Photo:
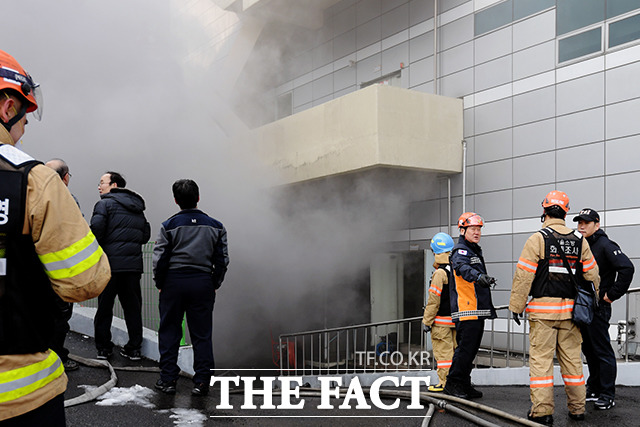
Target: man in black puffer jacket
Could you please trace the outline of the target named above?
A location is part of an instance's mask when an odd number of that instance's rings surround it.
[[[615,382],[617,374],[617,367],[615,355],[611,345],[609,333],[609,323],[612,311],[611,303],[620,298],[626,293],[631,283],[634,272],[634,266],[628,257],[623,253],[618,244],[610,240],[604,231],[600,229],[600,215],[594,210],[586,207],[572,220],[578,223],[578,231],[587,239],[599,268],[601,281],[599,291],[599,304],[595,311],[594,319],[590,325],[581,328],[583,340],[582,350],[585,355],[589,369],[589,377],[587,381],[586,401],[595,401],[595,408],[602,410],[610,409],[615,406]]]
[[[129,340],[121,351],[121,355],[131,360],[141,360],[142,330],[142,320],[141,316],[142,300],[140,281],[143,272],[142,247],[150,239],[150,226],[144,215],[145,203],[141,196],[125,187],[127,181],[117,172],[108,171],[102,176],[98,187],[101,199],[94,207],[90,225],[92,231],[108,257],[112,273],[112,278],[98,299],[98,308],[94,319],[95,339],[99,359],[107,359],[111,356],[114,345],[111,340],[111,327],[115,297],[118,296],[123,309]]]

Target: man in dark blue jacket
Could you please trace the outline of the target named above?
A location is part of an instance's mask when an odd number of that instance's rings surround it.
[[[162,224],[154,249],[153,260],[153,271],[156,285],[160,290],[159,309],[160,313],[159,344],[161,376],[154,387],[170,395],[176,393],[176,383],[180,369],[177,364],[180,340],[182,333],[181,326],[185,311],[194,353],[194,370],[192,395],[208,395],[211,371],[215,367],[212,344],[212,317],[216,291],[222,284],[228,265],[227,232],[222,224],[196,208],[199,198],[199,188],[193,180],[181,179],[174,183],[172,189],[175,201],[182,209]]]
[[[634,272],[633,264],[616,243],[610,240],[604,231],[600,229],[600,215],[594,210],[586,207],[572,220],[578,223],[578,231],[587,239],[600,271],[599,304],[597,308],[591,325],[581,328],[583,340],[582,349],[585,355],[589,369],[586,400],[595,402],[595,409],[607,410],[615,406],[615,384],[617,369],[615,354],[610,342],[609,331],[609,321],[611,317],[611,303],[620,298],[626,293],[631,283]]]
[[[456,326],[457,344],[444,390],[446,394],[461,398],[480,398],[483,394],[471,385],[471,374],[474,359],[480,346],[484,330],[484,320],[496,318],[496,313],[492,303],[490,286],[495,283],[495,279],[488,275],[479,243],[481,236],[481,228],[484,224],[482,217],[474,212],[468,212],[461,215],[458,221],[460,233],[459,241],[453,249],[451,257],[451,265],[454,271],[454,280],[450,287],[451,316]]]
[[[148,243],[150,236],[150,226],[144,215],[145,203],[141,196],[125,187],[126,182],[123,176],[116,172],[108,171],[101,177],[98,189],[101,199],[94,207],[90,225],[92,231],[108,257],[113,277],[98,299],[98,308],[94,319],[95,339],[98,352],[98,359],[109,359],[114,345],[111,340],[111,327],[115,297],[118,296],[123,309],[129,340],[121,351],[121,355],[131,360],[141,360],[142,330],[142,298],[140,280],[143,272],[142,245]]]

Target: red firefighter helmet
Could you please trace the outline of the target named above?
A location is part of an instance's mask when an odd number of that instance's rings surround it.
[[[569,198],[567,194],[561,191],[554,190],[547,194],[542,202],[542,207],[547,208],[553,206],[558,206],[563,209],[565,213],[569,211]]]
[[[7,89],[11,89],[22,95],[23,98],[27,100],[26,113],[39,111],[34,114],[38,120],[41,118],[41,108],[39,108],[39,101],[41,104],[39,85],[33,81],[31,77],[13,57],[0,49],[0,90]]]
[[[484,221],[482,217],[476,213],[472,212],[466,212],[461,215],[458,221],[458,228],[465,228],[469,226],[478,226],[482,227],[484,225]]]

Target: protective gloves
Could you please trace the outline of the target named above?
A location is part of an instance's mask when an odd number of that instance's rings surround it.
[[[512,317],[516,324],[519,326],[521,325],[521,320],[519,319],[523,317],[522,313],[519,314],[519,313],[512,312]]]
[[[480,274],[477,280],[477,282],[481,287],[485,288],[489,288],[496,283],[496,279],[493,277],[486,274]]]
[[[423,324],[423,330],[425,334],[429,333],[431,330],[431,326],[426,326],[428,325]]]

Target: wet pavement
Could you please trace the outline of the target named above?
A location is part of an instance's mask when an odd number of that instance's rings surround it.
[[[115,389],[110,392],[111,400],[95,400],[66,408],[67,423],[68,427],[135,426],[227,426],[384,426],[421,426],[427,409],[407,409],[409,401],[401,401],[398,409],[388,411],[376,408],[367,397],[372,409],[339,410],[338,406],[343,403],[343,399],[333,399],[331,403],[335,409],[318,409],[320,398],[301,396],[305,401],[303,410],[263,409],[241,409],[245,399],[242,391],[229,395],[229,402],[233,409],[216,410],[222,398],[219,387],[212,388],[210,395],[205,397],[191,395],[192,381],[188,378],[181,378],[178,382],[176,395],[166,395],[153,389],[158,376],[156,362],[144,359],[136,362],[126,360],[115,351],[109,362],[115,367],[118,381]],[[554,426],[595,426],[636,427],[640,425],[640,387],[617,386],[616,407],[608,411],[596,411],[588,401],[585,421],[579,422],[568,419],[564,389],[555,386],[556,412],[554,416]],[[525,386],[493,386],[477,388],[484,393],[484,397],[474,402],[504,411],[519,417],[525,416],[529,406],[529,389]],[[64,399],[69,399],[83,394],[87,389],[104,384],[111,378],[108,369],[80,365],[80,369],[68,373],[69,383]],[[72,354],[87,358],[96,357],[92,338],[71,332],[67,339],[67,345]],[[430,426],[451,426],[461,427],[477,425],[442,410],[435,410]],[[450,403],[500,426],[512,426],[517,424],[456,403]],[[119,367],[142,367],[142,371],[122,371]],[[281,401],[279,396],[273,395],[273,405],[279,405]],[[239,371],[234,371],[238,376],[255,375]],[[358,403],[355,398],[349,402],[354,408]],[[386,398],[383,403],[389,405],[394,401]],[[255,403],[259,408],[261,398],[256,398]]]

